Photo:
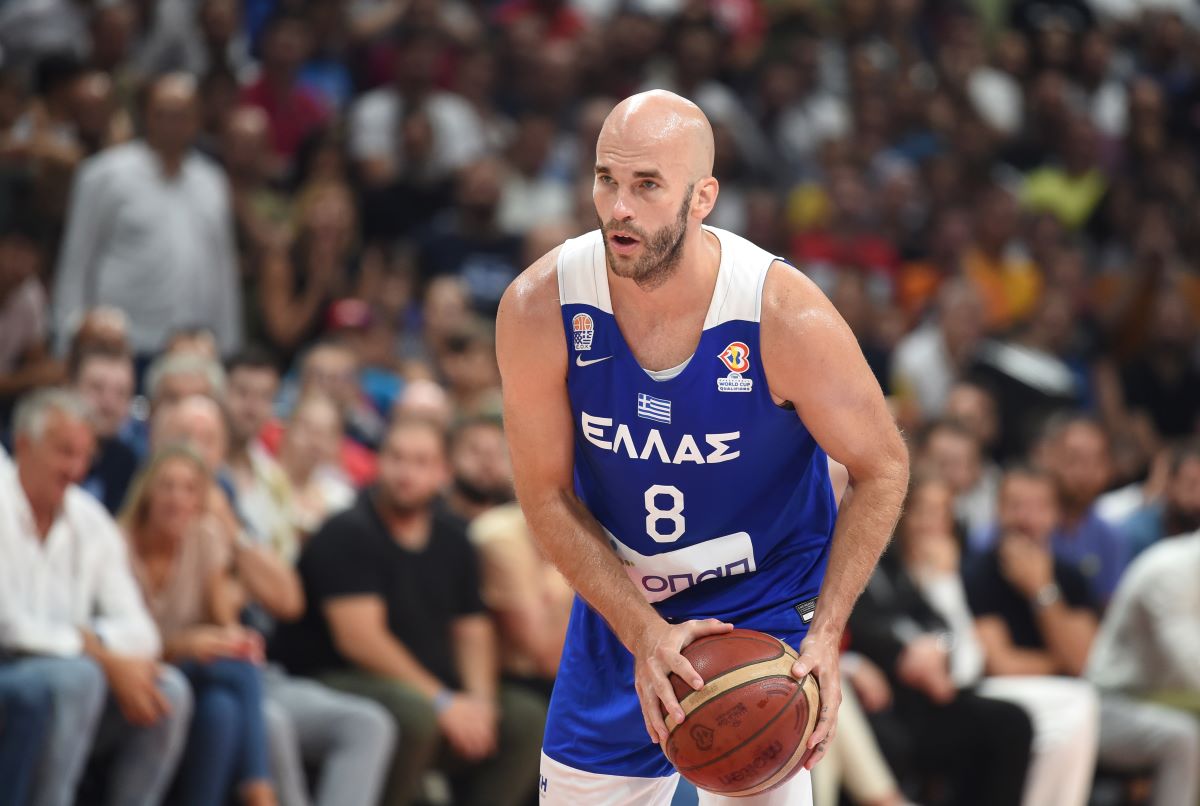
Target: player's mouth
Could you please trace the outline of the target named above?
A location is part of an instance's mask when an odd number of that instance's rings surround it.
[[[640,239],[628,233],[617,231],[608,233],[608,239],[611,249],[618,254],[625,255],[632,254],[640,244]]]

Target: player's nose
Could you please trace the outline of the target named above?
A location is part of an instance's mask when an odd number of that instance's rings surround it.
[[[624,191],[619,191],[617,197],[613,210],[613,217],[618,220],[625,221],[629,221],[633,219],[634,215],[632,206],[628,197]]]

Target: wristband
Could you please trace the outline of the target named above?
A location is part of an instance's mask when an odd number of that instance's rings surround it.
[[[1055,582],[1051,582],[1039,589],[1035,596],[1035,602],[1038,608],[1045,608],[1059,601],[1061,597],[1061,590]]]
[[[451,704],[455,697],[455,693],[448,688],[442,688],[433,696],[432,704],[436,714],[440,716]]]

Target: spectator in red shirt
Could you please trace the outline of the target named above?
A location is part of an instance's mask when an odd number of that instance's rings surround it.
[[[289,13],[280,13],[268,23],[263,37],[261,73],[255,81],[242,90],[242,104],[261,108],[270,120],[270,143],[275,156],[283,162],[290,162],[305,138],[325,123],[329,112],[310,91],[299,85],[297,78],[311,47],[311,33],[304,17]]]

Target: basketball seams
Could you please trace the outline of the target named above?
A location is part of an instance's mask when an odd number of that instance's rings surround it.
[[[788,653],[784,650],[791,649],[785,643],[776,639],[774,648],[779,649],[778,653],[772,656],[748,661],[745,663],[727,668],[718,676],[711,679],[709,683],[713,682],[728,674],[755,664],[775,661],[782,656]],[[712,644],[731,641],[746,641],[759,644],[769,644],[764,639],[742,635],[718,635],[703,640],[704,644]],[[700,643],[696,642],[683,650],[686,657],[687,649]]]
[[[726,672],[708,681],[700,690],[692,692],[680,700],[680,705],[684,710],[685,716],[731,688],[739,687],[742,683],[769,676],[790,677],[792,659],[783,653],[781,657],[745,664],[734,670]],[[672,731],[680,724],[671,717],[667,717],[666,724],[668,732]]]
[[[819,708],[819,689],[813,677],[807,676],[801,686],[809,705],[807,724],[800,743],[787,762],[783,765],[768,779],[752,787],[734,792],[722,793],[729,797],[747,797],[771,790],[788,780],[793,774],[797,764],[807,751],[806,745],[814,730]]]
[[[702,769],[727,758],[731,755],[741,750],[754,741],[763,733],[773,726],[779,718],[786,714],[798,696],[803,692],[798,686],[782,705],[777,713],[772,716],[756,731],[744,739],[741,743],[722,754],[706,761],[702,764],[685,767],[677,767],[679,772],[690,772]],[[768,680],[779,679],[783,676],[773,675],[772,676],[755,678],[725,691],[735,691],[745,686]],[[788,678],[794,681],[794,678]]]

